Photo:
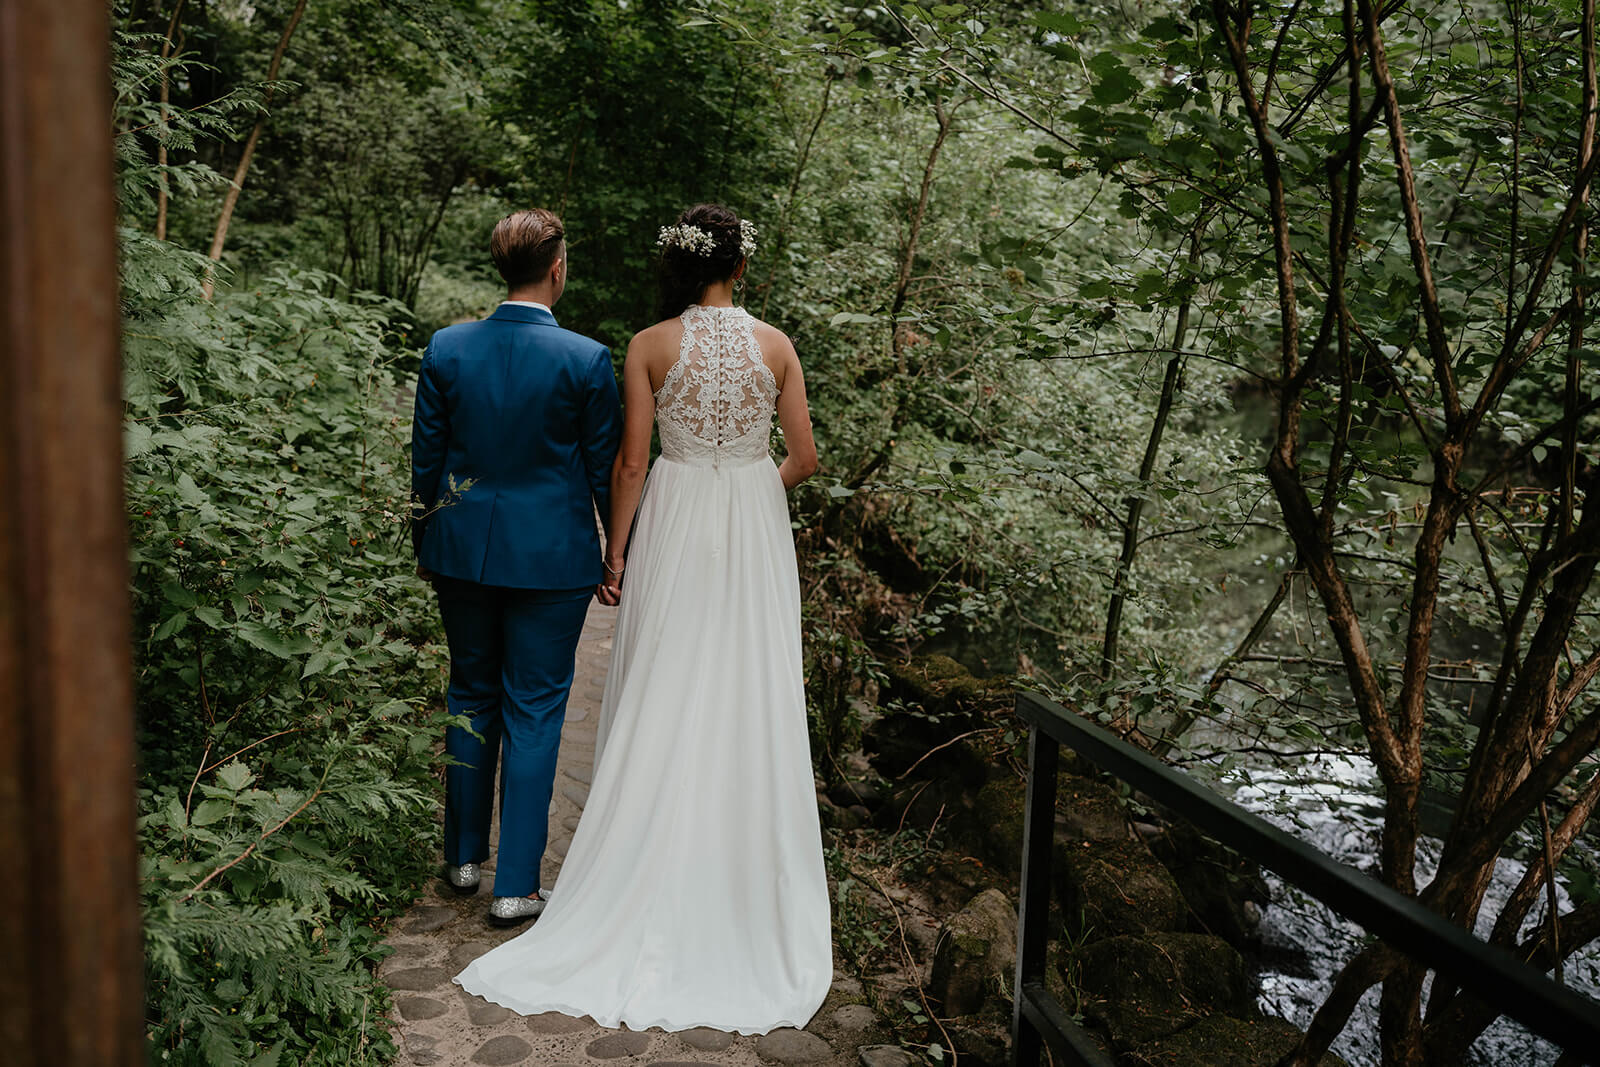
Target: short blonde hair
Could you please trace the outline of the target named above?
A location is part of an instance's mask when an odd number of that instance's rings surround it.
[[[501,219],[495,226],[490,239],[490,254],[501,276],[512,290],[542,281],[561,254],[564,240],[564,227],[559,217],[544,208],[534,208],[514,212]]]

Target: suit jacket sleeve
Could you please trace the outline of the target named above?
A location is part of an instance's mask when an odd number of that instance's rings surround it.
[[[594,502],[609,536],[610,510],[609,490],[611,469],[619,447],[621,431],[621,407],[609,350],[601,347],[592,361],[583,412],[581,436],[584,462]]]
[[[412,535],[414,552],[420,554],[422,540],[431,512],[437,504],[449,439],[448,409],[439,381],[433,346],[431,341],[423,358],[416,391],[411,448],[412,470]]]

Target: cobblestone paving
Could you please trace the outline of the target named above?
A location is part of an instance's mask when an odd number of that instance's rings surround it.
[[[403,918],[397,919],[387,940],[395,951],[379,968],[378,975],[394,992],[393,1026],[402,1064],[462,1067],[481,1065],[707,1067],[716,1065],[799,1064],[838,1067],[872,1061],[884,1037],[871,1011],[862,1005],[861,985],[850,978],[836,981],[826,1002],[806,1030],[780,1030],[758,1038],[703,1029],[669,1033],[656,1028],[642,1032],[603,1028],[587,1017],[577,1019],[554,1013],[526,1017],[467,993],[450,981],[467,963],[527,928],[498,929],[485,920],[494,875],[491,856],[477,895],[459,898],[438,878]],[[592,602],[578,650],[575,678],[563,733],[542,884],[552,887],[587,796],[602,689],[610,655],[615,610]]]

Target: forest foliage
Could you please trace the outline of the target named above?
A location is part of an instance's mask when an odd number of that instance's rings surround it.
[[[483,251],[492,220],[519,204],[555,207],[571,233],[572,284],[557,314],[618,351],[653,317],[653,234],[691,201],[726,200],[762,228],[743,301],[792,335],[805,363],[824,474],[793,499],[807,614],[807,678],[819,775],[834,776],[885,658],[935,650],[1041,689],[1212,779],[1326,750],[1370,758],[1385,806],[1382,878],[1551,968],[1600,934],[1600,870],[1581,840],[1600,793],[1595,595],[1600,515],[1586,507],[1599,472],[1587,236],[1594,161],[1594,11],[1584,0],[1499,6],[1345,3],[786,5],[766,0],[547,3],[543,0],[267,0],[253,5],[122,0],[115,74],[127,325],[128,489],[135,572],[153,1043],[183,1062],[247,1063],[274,1050],[340,1062],[388,1054],[370,964],[378,919],[402,903],[430,856],[441,642],[403,549],[406,380],[431,329],[488,311],[501,294]],[[1354,993],[1382,981],[1385,1063],[1456,1057],[1496,1013],[1440,984],[1424,1009],[1421,973],[1378,948],[1358,956],[1307,1042],[1307,1058],[1342,1029]],[[1417,873],[1424,795],[1451,800],[1440,876]],[[1485,913],[1485,875],[1498,853],[1534,860],[1511,902]],[[229,225],[217,225],[246,144],[254,147]]]

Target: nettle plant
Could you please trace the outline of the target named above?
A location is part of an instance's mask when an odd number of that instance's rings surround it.
[[[140,760],[139,803],[151,1050],[161,1061],[203,1065],[386,1062],[394,1049],[381,1020],[387,997],[370,970],[383,951],[377,922],[409,899],[435,843],[433,753],[445,716],[431,707],[443,661],[433,613],[411,573],[407,532],[406,419],[394,364],[406,338],[393,333],[396,305],[340,292],[329,275],[280,269],[250,291],[202,297],[209,261],[128,226],[122,232],[127,467]],[[124,192],[151,189],[164,173],[147,161],[149,141],[169,135],[165,125],[120,122]],[[119,85],[131,85],[126,68],[149,62],[124,44],[118,55]],[[142,201],[123,201],[131,224]]]

